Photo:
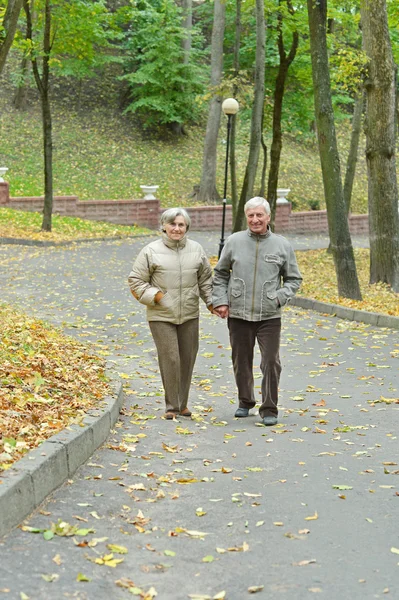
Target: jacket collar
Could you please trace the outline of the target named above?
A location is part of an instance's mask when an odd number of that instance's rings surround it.
[[[173,240],[169,238],[165,232],[162,232],[162,240],[163,242],[168,248],[173,249],[183,248],[186,244],[187,240],[187,235],[185,235],[179,240]]]
[[[268,238],[272,233],[269,225],[268,224],[267,231],[263,234],[257,234],[252,232],[248,227],[247,232],[247,233],[251,238],[256,239],[260,239],[260,240]]]

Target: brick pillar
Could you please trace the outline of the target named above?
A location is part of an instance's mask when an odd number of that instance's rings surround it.
[[[281,232],[288,231],[289,227],[289,223],[291,214],[291,208],[292,206],[290,201],[282,203],[277,203],[276,207],[275,220],[275,232]]]
[[[9,201],[9,185],[7,182],[3,181],[4,182],[0,182],[0,206],[4,206],[8,205]]]

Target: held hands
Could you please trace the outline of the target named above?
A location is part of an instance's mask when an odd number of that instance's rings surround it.
[[[229,309],[228,305],[222,305],[213,309],[213,314],[215,314],[221,318],[224,319],[228,317],[229,315]]]

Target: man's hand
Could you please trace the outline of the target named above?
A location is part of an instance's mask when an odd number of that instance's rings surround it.
[[[228,305],[221,305],[219,306],[214,308],[214,313],[216,314],[223,319],[228,317],[229,315],[229,309]]]

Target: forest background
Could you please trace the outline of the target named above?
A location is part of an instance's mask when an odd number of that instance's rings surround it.
[[[193,2],[191,27],[184,21],[185,6],[172,0],[130,1],[118,0],[98,1],[74,0],[67,2],[52,2],[53,18],[59,20],[51,62],[50,91],[53,121],[54,167],[54,194],[76,194],[81,200],[139,197],[141,184],[157,184],[161,206],[201,204],[194,189],[200,183],[204,136],[209,99],[215,90],[210,87],[210,50],[214,12],[214,2]],[[325,208],[320,165],[317,153],[313,100],[313,90],[306,4],[296,3],[295,18],[285,11],[284,34],[290,44],[293,29],[300,32],[297,54],[288,71],[282,117],[283,144],[278,187],[289,188],[294,210]],[[43,195],[42,123],[39,96],[27,55],[25,19],[21,11],[15,39],[4,69],[0,89],[1,165],[8,168],[11,195]],[[352,117],[362,63],[359,47],[359,2],[335,0],[329,3],[329,43],[333,99],[342,163],[346,162],[349,149]],[[233,55],[237,1],[226,0],[223,75],[217,91],[222,97],[236,96],[240,104],[236,133],[237,181],[242,182],[248,153],[249,133],[254,87],[254,68],[256,47],[254,2],[243,2],[241,8],[240,72],[234,74]],[[273,95],[279,63],[278,46],[278,9],[284,2],[266,1],[265,96],[263,130],[266,144],[270,145],[272,131]],[[364,151],[364,135],[362,131],[351,205],[354,213],[367,213],[367,181]],[[396,2],[388,2],[390,30],[395,60],[399,61],[398,8]],[[222,193],[226,131],[222,120],[218,144],[217,189]],[[40,16],[44,1],[36,0],[32,7],[37,11],[38,31],[42,26]],[[182,54],[189,35],[190,49],[185,64]],[[7,3],[2,0],[0,4],[0,19]]]

